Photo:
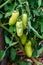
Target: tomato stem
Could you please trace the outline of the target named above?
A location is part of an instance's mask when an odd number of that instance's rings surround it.
[[[37,65],[42,65],[42,63],[38,62],[33,56],[32,59]]]
[[[11,0],[8,0],[5,2],[1,5],[0,4],[0,9],[10,1]]]
[[[38,37],[42,39],[43,39],[43,37],[31,26],[31,22],[29,21],[28,23],[29,27],[37,36]]]
[[[10,23],[4,23],[1,25],[8,25]]]
[[[6,48],[1,58],[1,62],[5,56],[8,49],[12,46],[13,46],[19,42],[16,42],[12,44]],[[11,41],[10,43],[12,43]]]
[[[24,50],[22,45],[21,42],[20,38],[18,38],[15,34],[15,37],[19,44],[21,49]]]
[[[1,27],[10,33],[11,33],[12,36],[14,34],[10,32],[8,28],[6,28],[2,23],[0,26]]]

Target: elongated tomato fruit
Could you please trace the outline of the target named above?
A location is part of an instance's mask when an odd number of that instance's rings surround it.
[[[12,13],[12,15],[9,20],[9,25],[14,25],[16,22],[19,15],[19,12],[14,11],[16,12]]]
[[[24,33],[21,38],[21,42],[24,46],[25,45],[27,38],[27,37]]]
[[[27,22],[28,16],[27,18],[27,13],[24,13],[22,16],[23,26],[25,30],[27,26]]]
[[[29,41],[25,46],[25,50],[27,57],[32,57],[32,51],[31,42]]]
[[[17,34],[20,38],[22,36],[23,32],[23,25],[21,20],[20,22],[17,22],[16,24],[16,28]]]

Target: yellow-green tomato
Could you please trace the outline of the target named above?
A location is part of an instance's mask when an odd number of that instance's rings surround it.
[[[26,43],[27,37],[24,33],[21,38],[21,43],[24,45]]]
[[[27,44],[29,46],[33,45],[31,44],[33,43],[29,40]]]
[[[9,25],[14,25],[16,22],[19,15],[19,13],[20,12],[16,11],[12,13],[12,15],[9,20]]]
[[[25,50],[27,57],[30,57],[31,59],[32,55],[32,50],[31,43],[29,41],[25,46]]]
[[[23,32],[23,25],[21,20],[20,22],[17,22],[16,24],[16,28],[17,34],[20,38],[22,36]]]
[[[22,16],[23,26],[25,30],[27,26],[28,16],[27,18],[27,13],[24,13]]]

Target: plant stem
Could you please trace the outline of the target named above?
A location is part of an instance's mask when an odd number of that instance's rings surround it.
[[[13,46],[19,42],[15,42],[17,43],[14,43],[7,47],[4,52],[1,58],[1,62],[5,56],[8,49],[12,46]],[[11,43],[11,42],[10,41],[10,43]]]
[[[43,39],[43,37],[31,26],[31,22],[29,21],[28,23],[29,27],[37,36],[38,37],[41,39]]]
[[[0,26],[1,27],[10,33],[13,37],[15,36],[16,40],[19,41],[20,46],[23,51],[23,48],[21,44],[20,39],[14,34],[10,32],[8,28],[6,28],[2,23]],[[14,36],[13,36],[13,35],[14,35]]]
[[[10,1],[11,0],[8,0],[5,2],[1,5],[0,4],[0,9]]]
[[[24,50],[22,45],[20,39],[15,35],[16,40],[20,42],[18,42],[19,44],[21,49]]]
[[[33,56],[32,59],[37,65],[42,65],[42,63],[38,62]]]
[[[7,31],[12,35],[14,34],[10,32],[8,28],[6,28],[2,23],[0,26],[1,27]]]
[[[1,25],[8,25],[10,23],[4,23]]]
[[[31,25],[31,28],[36,34],[39,38],[43,39],[43,37],[40,35],[39,34]]]

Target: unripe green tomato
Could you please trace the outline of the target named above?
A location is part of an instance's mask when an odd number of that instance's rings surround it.
[[[22,36],[23,32],[23,25],[21,20],[20,22],[17,22],[16,24],[16,28],[17,34],[20,38]]]
[[[19,12],[15,11],[16,12],[12,13],[12,15],[9,20],[9,25],[14,25],[16,22],[19,15]]]
[[[31,43],[29,41],[25,46],[25,50],[27,57],[30,57],[31,59],[32,55],[32,50]]]
[[[27,26],[27,19],[28,21],[27,13],[25,13],[22,15],[23,27],[25,30]]]
[[[33,45],[31,44],[33,43],[29,40],[27,44],[29,46]]]
[[[21,42],[24,46],[25,45],[27,38],[27,37],[24,33],[21,38]]]

